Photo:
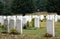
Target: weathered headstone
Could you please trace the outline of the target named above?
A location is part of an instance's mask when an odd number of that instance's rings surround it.
[[[11,16],[9,20],[9,30],[15,29],[16,25],[16,16]]]
[[[47,20],[47,25],[46,23],[47,27],[47,33],[53,35],[51,36],[55,36],[54,27],[54,20]]]
[[[12,16],[7,16],[8,24],[8,32],[10,32],[9,25],[10,17]]]
[[[35,17],[35,19],[34,23],[35,27],[40,27],[39,24],[39,18],[37,17]]]
[[[8,32],[8,20],[6,18],[8,17],[4,16],[3,17],[2,21],[3,19],[3,25],[5,29],[4,28],[3,32]]]
[[[8,20],[6,19],[4,19],[4,25],[7,26],[8,26]]]
[[[6,31],[5,29],[5,32],[9,32],[8,31],[8,19],[4,19],[4,25],[7,29]]]
[[[16,21],[16,28],[18,32],[22,34],[22,20],[17,18]]]
[[[14,28],[14,19],[10,19],[9,22],[9,30],[15,29]]]

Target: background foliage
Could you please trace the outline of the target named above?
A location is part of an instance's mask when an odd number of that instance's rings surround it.
[[[23,14],[30,13],[37,12],[38,9],[40,13],[42,11],[53,12],[58,12],[56,13],[60,14],[59,11],[60,13],[60,0],[0,0],[0,15],[8,15],[19,14]]]

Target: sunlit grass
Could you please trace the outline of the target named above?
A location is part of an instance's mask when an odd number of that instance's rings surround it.
[[[25,34],[29,35],[27,34],[36,35],[44,36],[44,35],[46,32],[46,22],[45,22],[40,23],[44,26],[42,27],[41,25],[41,28],[35,30],[31,30],[23,29],[23,34]],[[56,22],[55,25],[55,35],[58,36],[60,35],[60,22]]]

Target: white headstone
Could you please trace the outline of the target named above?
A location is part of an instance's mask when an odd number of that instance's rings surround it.
[[[24,16],[22,19],[23,27],[27,22],[27,20]]]
[[[9,26],[10,30],[13,29],[15,29],[16,25],[16,16],[11,16],[9,20]]]
[[[58,15],[58,19],[60,20],[60,15]]]
[[[47,20],[53,20],[54,19],[54,15],[48,15],[46,16]]]
[[[54,15],[49,15],[49,19],[52,20],[54,20],[55,15],[54,17]]]
[[[35,17],[34,23],[35,27],[40,27],[39,24],[39,18],[37,17]]]
[[[40,15],[40,20],[43,20],[44,19],[44,15]]]
[[[9,30],[15,29],[14,28],[14,19],[10,19],[9,22]]]
[[[7,16],[8,24],[8,32],[10,32],[9,25],[10,17],[12,16]]]
[[[29,21],[30,23],[31,19],[31,16],[29,15],[30,16],[27,15],[22,17],[24,18],[23,19],[27,20],[24,22]]]
[[[4,19],[4,26],[7,27],[7,30],[4,31],[8,32],[8,20],[6,19]]]
[[[49,20],[49,15],[48,16],[47,14],[46,19]]]
[[[17,18],[16,21],[16,28],[18,32],[22,34],[22,20]]]
[[[55,36],[54,27],[54,20],[47,20],[47,25],[46,23],[47,27],[47,33],[53,35],[51,36]]]
[[[56,23],[58,20],[58,15],[55,15],[55,19],[54,17]]]
[[[8,26],[8,19],[4,19],[4,25],[7,26]]]
[[[5,32],[8,32],[8,19],[4,19],[4,26],[7,27],[7,31],[6,29]]]

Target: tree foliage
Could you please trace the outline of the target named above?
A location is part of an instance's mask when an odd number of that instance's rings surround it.
[[[59,15],[60,9],[60,0],[49,0],[47,1],[46,10],[49,12],[57,12]]]
[[[37,10],[42,11],[52,12],[56,12],[56,13],[60,14],[60,0],[5,0],[5,4],[4,1],[0,0],[0,15],[7,15],[20,14],[24,14],[24,15],[28,13],[38,12],[37,11]]]
[[[4,7],[2,2],[0,2],[0,15],[2,15],[3,11],[3,7]]]
[[[16,0],[18,1],[14,0],[12,4],[12,8],[11,6],[12,10],[12,12],[16,14],[20,14],[18,13],[22,14],[27,13],[35,12],[35,4],[34,0]]]

